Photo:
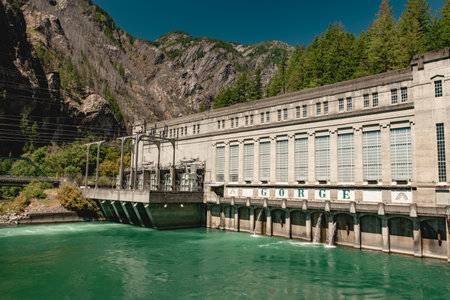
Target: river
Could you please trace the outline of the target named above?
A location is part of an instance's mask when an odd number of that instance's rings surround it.
[[[445,261],[386,254],[343,247],[329,247],[300,241],[207,229],[203,228],[168,231],[159,231],[152,229],[112,223],[76,223],[72,224],[0,227],[0,299],[178,299],[183,298],[206,299],[328,299],[367,298],[446,299],[450,293],[450,265]]]

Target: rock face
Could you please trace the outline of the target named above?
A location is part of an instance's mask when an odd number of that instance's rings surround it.
[[[19,119],[23,114],[31,121],[38,121],[48,140],[70,138],[71,134],[66,128],[90,126],[94,135],[108,136],[121,134],[137,120],[162,120],[211,108],[213,100],[222,89],[231,86],[241,72],[258,68],[262,70],[262,85],[266,85],[276,72],[278,62],[283,50],[291,52],[294,48],[281,42],[273,41],[250,45],[245,45],[208,38],[194,38],[183,32],[171,32],[162,36],[155,43],[134,38],[118,27],[107,13],[88,0],[21,0],[0,0],[0,28],[1,32],[0,55],[0,118],[7,117]]]

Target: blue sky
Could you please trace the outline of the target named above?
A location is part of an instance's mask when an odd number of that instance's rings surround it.
[[[341,22],[348,31],[358,34],[361,30],[365,30],[375,18],[381,0],[323,0],[319,1],[307,0],[226,0],[222,1],[210,0],[116,0],[93,0],[110,14],[119,26],[134,36],[153,41],[165,33],[172,30],[182,30],[195,37],[204,36],[247,44],[270,40],[279,40],[293,45],[297,43],[309,44],[315,35],[325,31],[329,23],[336,21]],[[406,0],[391,0],[391,4],[394,8],[394,14],[398,17],[404,9]],[[443,6],[444,0],[427,0],[434,12]]]

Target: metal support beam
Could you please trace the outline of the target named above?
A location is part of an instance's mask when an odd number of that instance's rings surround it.
[[[122,223],[123,223],[123,221],[115,205],[115,201],[111,201],[113,202],[110,202],[111,206],[112,206],[114,211],[117,216],[119,221]]]
[[[133,220],[130,215],[128,211],[127,212],[127,208],[126,206],[127,202],[121,201],[122,208],[124,211],[129,223],[132,224],[137,225],[135,224],[134,224]]]
[[[99,167],[100,151],[101,146],[103,143],[103,141],[101,141],[97,143],[97,153],[96,168],[96,172],[95,187],[97,190],[98,186],[99,171]]]
[[[89,164],[90,149],[91,145],[89,143],[87,146],[86,160],[85,177],[85,188],[84,192],[86,196],[88,185],[88,180]]]
[[[153,227],[156,229],[157,229],[157,227],[151,212],[150,213],[149,204],[145,204],[144,207],[151,222]]]

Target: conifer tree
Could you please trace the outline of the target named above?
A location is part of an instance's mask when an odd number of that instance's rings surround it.
[[[401,15],[397,24],[400,45],[399,50],[399,59],[400,66],[405,67],[409,64],[413,56],[417,54],[426,52],[430,48],[427,44],[427,39],[431,17],[430,12],[430,6],[426,0],[408,0],[407,2],[405,11]]]
[[[370,31],[371,39],[368,46],[368,62],[371,73],[380,73],[395,69],[398,64],[398,48],[397,37],[394,25],[395,23],[392,6],[390,6],[389,0],[382,0],[377,14],[377,18],[373,23],[369,30]]]
[[[440,34],[440,39],[439,48],[450,47],[450,0],[445,0],[445,5],[441,8],[440,12],[441,14],[441,18],[438,23],[439,24]]]

